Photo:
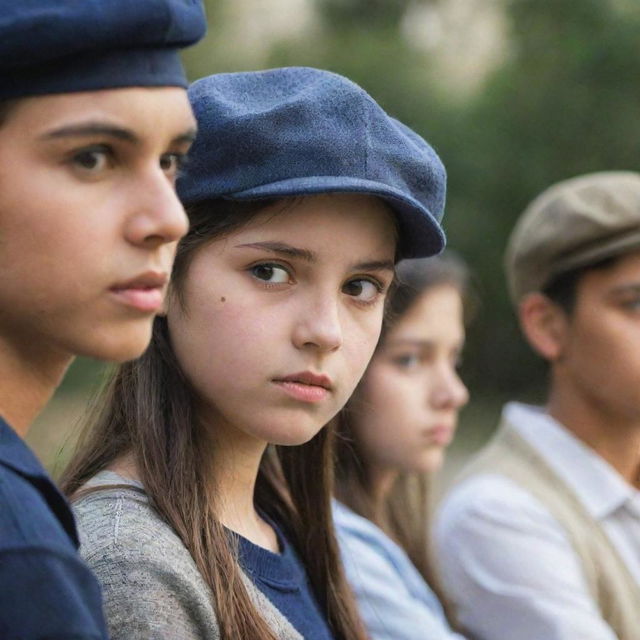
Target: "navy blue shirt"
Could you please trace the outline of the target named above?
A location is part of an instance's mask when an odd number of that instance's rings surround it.
[[[78,539],[73,516],[67,502],[57,489],[33,453],[15,432],[0,417],[0,639],[5,640],[102,640],[108,637],[102,611],[100,587],[77,553]]]
[[[305,569],[294,549],[277,527],[270,521],[277,534],[280,550],[279,554],[270,551],[251,542],[238,534],[234,534],[239,544],[239,557],[241,566],[257,587],[291,623],[305,640],[333,640],[334,637],[312,591]]]

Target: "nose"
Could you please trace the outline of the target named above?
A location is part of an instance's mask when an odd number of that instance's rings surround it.
[[[313,348],[323,352],[329,352],[337,350],[342,346],[343,334],[340,316],[339,302],[336,296],[329,294],[318,294],[306,299],[301,311],[297,314],[293,334],[293,342],[295,347],[299,349]]]
[[[467,403],[469,398],[469,394],[456,369],[451,364],[447,363],[440,366],[431,397],[431,400],[435,407],[442,408],[459,409]]]
[[[126,234],[127,241],[134,245],[149,249],[154,249],[164,244],[178,241],[188,231],[188,218],[171,182],[162,171],[154,171],[150,177],[143,181],[139,181],[131,186],[131,196],[134,201],[132,208],[133,214],[127,219]]]

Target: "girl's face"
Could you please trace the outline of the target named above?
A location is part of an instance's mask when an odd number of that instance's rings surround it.
[[[174,295],[169,298],[168,322],[172,342],[178,361],[199,397],[202,418],[215,425],[216,433],[232,433],[232,437],[292,446],[308,441],[336,414],[350,396],[371,357],[381,329],[385,293],[393,278],[393,264],[396,241],[393,218],[384,204],[369,195],[337,194],[312,196],[290,202],[288,206],[278,203],[259,213],[248,225],[199,249],[192,258],[182,290],[182,303]]]
[[[353,399],[353,426],[356,438],[364,455],[375,472],[425,472],[437,470],[442,464],[444,451],[454,435],[458,411],[468,400],[468,393],[457,373],[456,366],[464,341],[463,311],[460,294],[453,285],[443,284],[429,289],[419,297],[388,334],[372,360]]]
[[[187,219],[174,191],[175,172],[193,137],[195,124],[185,91],[178,88],[131,88],[20,99],[0,128],[0,341],[13,352],[36,354],[43,362],[46,357],[68,358],[76,354],[120,361],[138,356],[148,344],[153,314],[160,308],[177,241],[187,230]]]

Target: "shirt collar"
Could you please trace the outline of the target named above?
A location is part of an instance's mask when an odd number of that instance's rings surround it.
[[[627,483],[621,475],[607,462],[592,449],[553,418],[542,408],[513,402],[506,405],[504,411],[504,417],[528,443],[540,453],[558,476],[569,486],[590,514],[598,520],[606,518],[625,505],[631,506],[639,500],[640,492]]]
[[[49,478],[42,465],[35,455],[28,446],[6,422],[0,416],[0,464],[5,466],[24,476]]]

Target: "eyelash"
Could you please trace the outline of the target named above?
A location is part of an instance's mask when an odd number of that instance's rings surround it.
[[[393,357],[393,362],[402,368],[406,369],[411,368],[417,364],[422,364],[428,360],[428,356],[413,353],[412,355],[408,353]],[[451,362],[452,368],[458,372],[462,365],[462,354],[458,353],[452,355]]]
[[[250,266],[248,270],[254,278],[258,281],[260,285],[267,289],[276,288],[280,288],[284,284],[290,284],[292,277],[290,268],[279,263],[273,262],[260,262]],[[261,268],[270,268],[285,271],[289,278],[289,282],[285,283],[272,283],[264,280],[256,275],[255,271]]]
[[[255,279],[259,282],[261,286],[268,289],[275,288],[279,288],[285,285],[290,284],[293,279],[290,266],[275,262],[259,262],[248,267],[248,270]],[[361,281],[368,282],[374,286],[378,295],[376,295],[370,300],[358,300],[355,296],[351,296],[355,303],[364,306],[369,306],[375,304],[379,299],[380,295],[384,293],[386,289],[385,285],[375,278],[368,276],[354,276],[347,281],[343,287],[351,283]],[[255,270],[260,268],[266,268],[279,269],[285,271],[289,277],[289,282],[285,283],[281,282],[275,283],[271,283],[256,276]]]
[[[413,368],[416,364],[420,364],[423,359],[419,355],[415,354],[404,354],[394,358],[393,361],[395,364],[404,369]]]
[[[163,160],[168,158],[172,158],[175,162],[175,170],[172,177],[175,179],[182,175],[186,167],[188,162],[188,158],[187,154],[175,152],[171,152],[162,155],[160,160],[161,168]]]
[[[110,145],[104,144],[94,144],[75,150],[70,154],[69,163],[81,171],[89,173],[98,173],[105,168],[110,168],[116,163],[116,152]],[[188,160],[187,154],[179,152],[168,152],[160,156],[159,163],[160,166],[172,180],[176,180],[180,176],[184,170]],[[106,167],[91,167],[83,166],[82,162],[93,154],[99,154],[103,156],[107,165]],[[166,160],[174,161],[176,167],[172,170],[170,166],[166,168],[163,165]]]
[[[112,148],[104,144],[93,144],[80,149],[74,150],[71,155],[69,160],[72,165],[84,171],[91,172],[95,170],[95,168],[90,168],[82,165],[82,160],[86,160],[88,156],[95,154],[99,154],[103,156],[107,162],[113,163],[114,153]]]
[[[381,295],[385,293],[386,289],[385,285],[380,281],[370,276],[355,276],[348,281],[345,285],[351,283],[361,281],[368,282],[373,285],[377,293],[371,300],[360,300],[351,295],[354,299],[354,302],[362,306],[370,306],[375,304],[380,300]]]

